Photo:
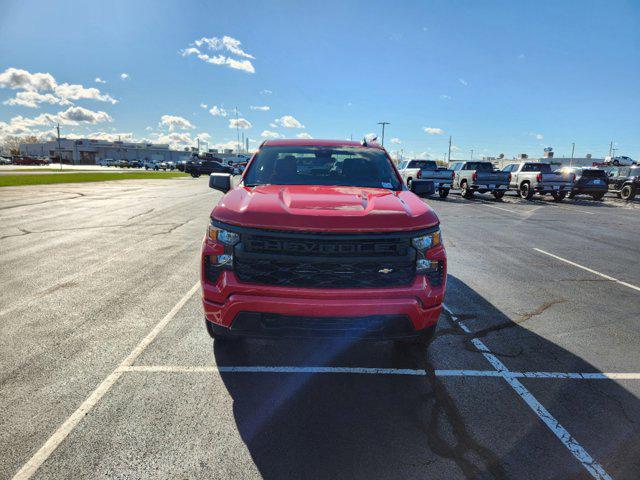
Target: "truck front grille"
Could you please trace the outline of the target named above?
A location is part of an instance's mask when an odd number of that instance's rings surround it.
[[[410,247],[410,240],[406,238],[393,238],[356,235],[351,239],[344,235],[324,238],[317,235],[297,235],[289,237],[280,235],[263,235],[241,234],[241,243],[236,246],[234,257],[234,271],[241,282],[281,286],[311,288],[374,288],[404,286],[411,283],[415,275],[415,250]]]

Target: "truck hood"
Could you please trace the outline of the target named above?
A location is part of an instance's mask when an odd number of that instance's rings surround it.
[[[211,213],[212,219],[238,226],[282,230],[327,231],[340,232],[372,232],[416,230],[432,227],[439,223],[438,217],[428,205],[410,191],[395,192],[387,189],[332,186],[290,186],[265,185],[253,187],[240,187],[232,190],[225,195]]]

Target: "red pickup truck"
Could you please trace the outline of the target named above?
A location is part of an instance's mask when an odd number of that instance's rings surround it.
[[[213,210],[202,250],[201,277],[205,323],[209,334],[217,340],[249,336],[337,336],[358,339],[392,339],[404,344],[427,342],[433,334],[441,310],[446,284],[446,255],[436,214],[416,195],[433,193],[433,183],[415,180],[409,192],[384,147],[364,142],[317,140],[269,140],[262,144],[241,177],[216,172],[210,176],[209,186],[226,193]]]

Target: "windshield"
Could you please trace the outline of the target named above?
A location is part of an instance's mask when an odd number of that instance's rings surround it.
[[[251,164],[244,178],[245,186],[251,186],[268,184],[285,185],[311,185],[348,186],[402,190],[402,185],[385,152],[377,148],[355,147],[274,146],[266,146],[260,150]]]
[[[590,170],[586,169],[579,172],[575,172],[579,175],[584,178],[597,178],[606,177],[605,171],[601,170]]]
[[[431,161],[423,160],[411,160],[408,168],[430,168],[430,167],[435,170],[436,166],[435,162]]]
[[[491,163],[485,162],[467,162],[465,169],[468,170],[474,170],[482,172],[492,172],[493,170],[493,166]]]
[[[552,170],[550,164],[536,163],[528,163],[523,166],[522,171],[523,172],[533,172],[548,173],[552,173]]]

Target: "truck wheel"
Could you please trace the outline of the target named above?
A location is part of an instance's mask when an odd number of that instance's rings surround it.
[[[504,196],[505,195],[505,191],[501,190],[494,190],[492,193],[492,194],[496,200],[501,200]]]
[[[446,199],[449,193],[449,189],[445,188],[440,188],[438,192],[441,199]]]
[[[551,194],[553,198],[554,203],[555,202],[560,202],[565,199],[566,193],[564,192],[554,192]]]
[[[191,175],[193,178],[197,178],[201,175],[200,174],[196,172],[192,172]]]
[[[569,199],[574,199],[576,197],[576,193],[572,191],[572,192],[569,193],[568,196]]]
[[[520,187],[519,194],[520,192],[520,197],[527,200],[531,200],[533,196],[534,192],[529,183],[525,182],[523,182]]]
[[[473,190],[469,189],[468,187],[468,183],[464,180],[461,185],[461,193],[462,197],[466,199],[472,199],[474,194]]]
[[[430,343],[434,336],[436,329],[436,324],[421,331],[419,335],[415,337],[393,341],[395,346],[402,349],[419,347],[422,348],[426,347]]]
[[[599,192],[601,193],[596,193],[592,194],[592,196],[593,200],[598,201],[602,200],[605,194],[603,193],[605,192]]]
[[[407,188],[410,190],[411,189],[412,179],[413,178],[408,178],[406,184],[407,184]]]
[[[634,187],[630,185],[625,185],[622,189],[620,193],[622,199],[626,201],[630,201],[634,199],[636,192]]]

